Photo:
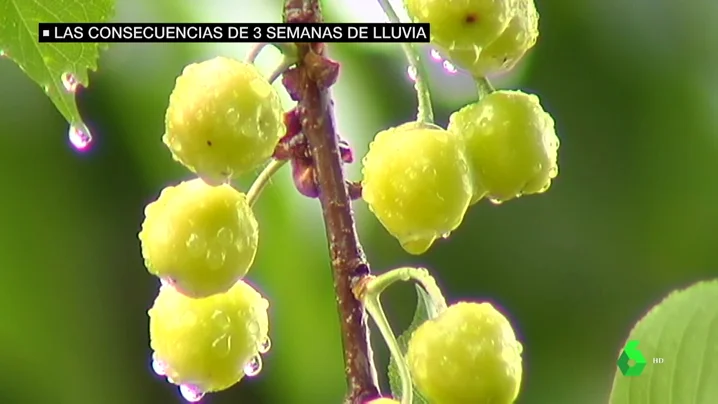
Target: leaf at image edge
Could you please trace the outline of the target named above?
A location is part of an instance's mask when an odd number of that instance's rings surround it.
[[[646,366],[640,376],[625,376],[617,369],[610,398],[609,404],[710,404],[718,402],[718,281],[698,283],[686,289],[673,292],[660,303],[652,308],[635,326],[626,341],[638,341],[637,350],[641,351],[647,362]],[[661,358],[663,363],[653,363],[654,358]]]
[[[60,23],[105,22],[114,14],[114,0],[1,0],[0,5],[0,53],[17,63],[22,70],[43,89],[59,111],[70,124],[82,125],[82,119],[76,105],[74,93],[67,90],[63,80],[63,75],[70,74],[78,85],[85,87],[89,86],[88,70],[96,70],[100,46],[96,43],[38,43],[38,22]]]
[[[407,349],[408,343],[412,333],[422,324],[429,319],[430,312],[432,312],[428,295],[422,287],[416,285],[417,297],[417,306],[412,320],[409,326],[397,339],[401,352],[405,354]],[[399,375],[396,362],[391,356],[388,367],[388,377],[392,394],[395,397],[401,397],[402,394],[401,379]],[[428,400],[424,399],[418,391],[414,388],[413,399],[413,404],[428,404]]]

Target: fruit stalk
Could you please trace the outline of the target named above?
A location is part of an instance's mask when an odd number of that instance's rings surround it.
[[[434,115],[430,92],[428,85],[428,74],[422,63],[420,55],[415,46],[409,43],[402,43],[401,47],[411,68],[413,69],[415,74],[414,85],[417,95],[418,106],[417,109],[417,121],[425,123],[434,123]],[[392,5],[388,0],[377,0],[390,22],[397,23],[401,22]]]
[[[478,95],[479,93],[479,99],[482,99],[492,93],[496,91],[489,79],[485,77],[481,77],[479,78],[475,78],[475,82],[477,87]]]
[[[345,369],[348,390],[345,400],[346,404],[359,404],[379,396],[377,376],[370,344],[366,313],[362,305],[352,292],[352,285],[370,273],[369,265],[359,241],[342,162],[338,138],[334,125],[332,104],[327,87],[327,71],[333,63],[324,57],[324,44],[297,43],[298,61],[293,76],[296,82],[289,86],[285,79],[287,90],[297,98],[302,130],[308,141],[319,191],[319,196],[328,240],[342,335]],[[284,0],[284,21],[288,23],[323,23],[319,0]]]

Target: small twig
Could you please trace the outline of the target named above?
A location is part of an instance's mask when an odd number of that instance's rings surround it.
[[[272,160],[262,171],[257,177],[246,194],[249,206],[253,206],[261,193],[269,183],[272,176],[287,162],[282,160]]]
[[[347,181],[347,186],[348,192],[350,199],[355,200],[361,199],[363,190],[362,185],[360,182]]]
[[[447,303],[435,280],[426,268],[402,267],[385,272],[377,276],[368,276],[355,284],[353,290],[356,297],[362,301],[379,329],[396,364],[401,381],[401,404],[411,404],[413,400],[413,384],[409,369],[404,356],[382,307],[380,301],[381,294],[389,287],[398,282],[412,281],[418,283],[428,295],[428,319],[434,319],[447,309]]]
[[[275,81],[286,71],[297,62],[295,59],[284,57],[279,65],[267,76],[267,80],[271,83]]]
[[[295,44],[289,43],[270,43],[270,44],[280,51],[285,57],[296,58],[298,51],[297,53],[297,48]]]
[[[449,307],[448,306],[445,298],[435,279],[426,268],[418,267],[400,267],[385,272],[377,276],[373,276],[356,285],[353,292],[360,300],[372,295],[377,295],[381,293],[394,283],[411,281],[419,284],[428,295],[432,309],[429,313],[429,318],[434,318]]]
[[[319,187],[315,168],[312,160],[304,158],[294,158],[291,160],[292,166],[292,175],[295,187],[301,194],[309,198],[319,198]]]
[[[408,366],[393,331],[390,323],[387,318],[380,301],[380,296],[384,289],[382,288],[373,289],[374,283],[370,281],[365,284],[364,296],[362,300],[367,310],[373,319],[386,343],[392,357],[397,365],[397,369],[401,380],[402,391],[401,400],[401,404],[412,404],[413,398],[413,385],[412,380]]]
[[[475,78],[475,82],[477,87],[477,90],[479,95],[479,99],[482,99],[488,95],[495,91],[495,89],[491,82],[487,78],[483,77],[481,78]]]
[[[268,44],[269,43],[258,43],[254,45],[253,45],[249,52],[247,54],[245,58],[245,62],[250,63],[254,63],[261,52]]]

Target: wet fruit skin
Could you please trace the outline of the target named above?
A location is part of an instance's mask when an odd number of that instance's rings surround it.
[[[541,105],[537,96],[519,91],[501,90],[492,93],[476,103],[468,105],[451,115],[448,130],[465,139],[467,156],[471,165],[476,189],[482,190],[488,198],[496,202],[503,202],[519,196],[543,192],[549,188],[552,180],[558,173],[557,157],[560,142],[556,134],[554,121]]]
[[[459,67],[468,71],[476,77],[483,77],[511,70],[536,43],[539,35],[538,27],[539,23],[539,16],[533,0],[516,0],[515,14],[508,25],[498,38],[488,44],[477,54],[474,49],[466,50],[458,49],[447,52],[447,57]]]
[[[150,273],[173,284],[184,293],[193,297],[204,297],[226,291],[239,279],[246,275],[254,260],[258,246],[258,224],[245,195],[228,185],[210,186],[199,178],[164,188],[157,199],[145,208],[145,217],[139,237],[146,266]]]
[[[280,138],[285,131],[281,101],[277,92],[254,65],[224,57],[218,57],[204,62],[187,65],[177,80],[170,98],[165,118],[165,133],[162,141],[169,147],[174,159],[211,184],[223,183],[239,175],[256,169],[270,158]]]
[[[405,250],[412,254],[421,254],[428,250],[437,238],[447,236],[461,224],[473,192],[469,168],[460,138],[437,126],[408,123],[378,133],[370,145],[369,150],[363,161],[363,198],[381,223],[400,243]]]
[[[513,6],[514,0],[405,0],[406,12],[415,23],[431,23],[431,43],[447,51],[482,49],[498,38],[508,25],[515,11]]]
[[[364,404],[400,404],[400,402],[396,400],[382,397],[382,398],[375,399],[367,402]]]
[[[417,388],[429,402],[443,404],[512,404],[518,395],[522,377],[522,346],[517,340],[511,325],[508,320],[489,303],[460,302],[451,306],[436,318],[428,321],[415,330],[409,342],[406,359]]]
[[[156,359],[162,362],[169,381],[177,385],[188,384],[206,393],[227,389],[244,378],[244,365],[259,354],[261,344],[268,338],[268,301],[247,283],[239,281],[225,293],[198,299],[188,297],[169,285],[162,285],[153,306],[148,312],[149,317],[150,343]]]

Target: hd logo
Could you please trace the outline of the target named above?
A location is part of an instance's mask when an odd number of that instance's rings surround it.
[[[629,341],[624,348],[617,362],[618,367],[624,376],[637,376],[641,374],[646,365],[646,360],[642,353],[637,349],[638,341]],[[628,363],[632,361],[634,363]]]

